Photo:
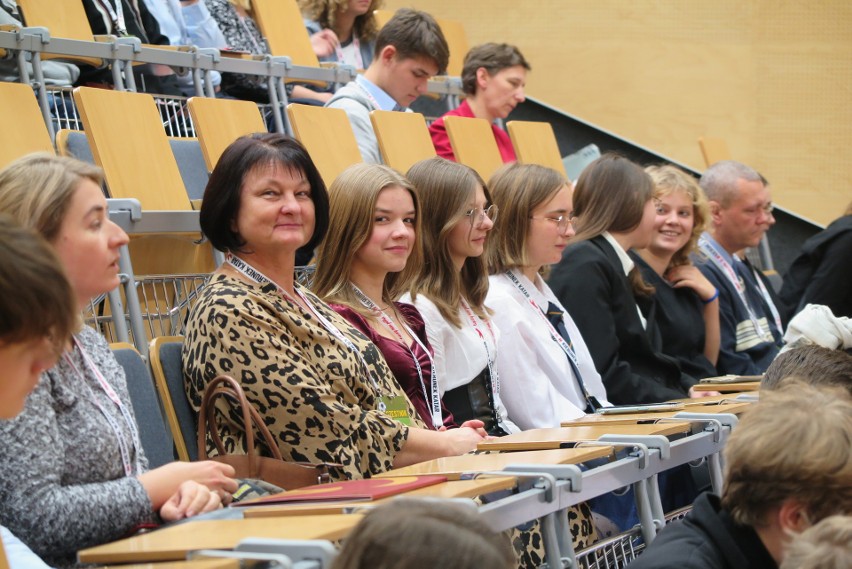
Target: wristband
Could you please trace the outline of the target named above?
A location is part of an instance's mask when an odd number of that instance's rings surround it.
[[[713,295],[708,299],[704,300],[702,299],[703,304],[708,304],[712,302],[718,298],[719,296],[719,290],[715,288],[715,291]]]

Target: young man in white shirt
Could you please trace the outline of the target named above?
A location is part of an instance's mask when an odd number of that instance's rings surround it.
[[[363,160],[370,163],[382,163],[377,141],[370,119],[369,113],[374,110],[387,110],[406,111],[408,106],[418,97],[426,92],[428,79],[445,71],[449,57],[449,48],[437,22],[427,13],[409,9],[400,9],[382,28],[377,37],[373,61],[364,73],[337,91],[325,106],[343,109],[349,117]]]

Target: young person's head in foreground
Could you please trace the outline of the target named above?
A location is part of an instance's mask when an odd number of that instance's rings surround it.
[[[507,535],[493,531],[481,521],[474,510],[453,504],[411,499],[398,499],[367,514],[345,541],[331,569],[432,569],[438,567],[445,569],[508,569],[515,566],[515,559]]]

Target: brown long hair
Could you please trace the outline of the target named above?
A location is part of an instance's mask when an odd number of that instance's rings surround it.
[[[467,257],[459,274],[453,263],[449,247],[449,234],[458,223],[465,222],[465,213],[478,185],[482,187],[488,203],[491,198],[485,183],[479,175],[470,167],[438,157],[419,161],[409,169],[407,176],[417,189],[422,207],[423,230],[422,234],[424,261],[411,284],[410,291],[413,300],[421,293],[434,303],[444,319],[457,327],[461,327],[461,320],[458,314],[461,299],[464,298],[479,317],[487,320],[489,312],[484,304],[488,289],[487,272],[484,257]]]
[[[570,242],[575,243],[594,238],[606,232],[627,233],[638,227],[642,219],[645,205],[653,196],[654,184],[651,178],[639,165],[617,154],[607,153],[594,161],[586,167],[578,178],[573,197],[576,233]],[[634,267],[628,276],[634,293],[641,295],[649,295],[655,290],[644,281],[638,268]]]
[[[376,202],[381,191],[390,187],[400,187],[410,192],[415,208],[415,241],[405,269],[398,273],[389,273],[385,279],[382,295],[383,302],[392,302],[408,289],[408,285],[421,266],[423,257],[420,233],[421,215],[418,197],[411,182],[393,169],[383,165],[360,163],[346,169],[334,180],[329,189],[330,216],[328,233],[324,242],[319,248],[317,265],[312,285],[313,291],[326,301],[344,304],[365,316],[370,314],[356,297],[350,284],[350,278],[353,256],[369,239],[373,230]]]
[[[530,216],[535,208],[551,199],[568,183],[565,177],[555,170],[540,165],[514,163],[500,168],[488,181],[495,205],[499,207],[500,223],[496,224],[486,242],[487,246],[485,256],[490,274],[502,273],[508,269],[529,265],[526,247],[531,223]]]

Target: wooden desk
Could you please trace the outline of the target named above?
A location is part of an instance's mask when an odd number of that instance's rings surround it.
[[[336,540],[346,536],[361,519],[359,515],[326,515],[322,516],[281,517],[274,520],[264,519],[208,520],[186,523],[80,551],[77,556],[81,563],[133,563],[183,560],[189,552],[202,549],[232,549],[240,542],[248,538],[297,539],[319,539]]]
[[[463,473],[497,471],[502,471],[508,466],[514,464],[540,464],[545,465],[568,464],[575,464],[607,456],[613,452],[612,447],[591,447],[587,448],[569,448],[508,453],[453,456],[441,458],[389,471],[377,476],[424,475],[429,474],[446,476],[451,480],[458,480]]]
[[[566,443],[595,440],[606,434],[621,435],[660,435],[667,436],[688,432],[691,424],[680,422],[672,422],[653,425],[619,425],[587,426],[529,430],[482,442],[478,446],[478,450],[495,450],[510,451],[555,449],[562,448]]]
[[[693,391],[717,391],[721,393],[742,392],[754,392],[759,390],[760,385],[760,381],[752,381],[750,382],[743,382],[714,384],[708,383],[706,384],[698,383],[693,386]]]
[[[653,424],[660,419],[670,419],[680,412],[706,414],[727,413],[739,415],[752,404],[749,402],[736,402],[732,403],[689,406],[680,411],[676,411],[657,413],[637,413],[613,415],[590,415],[562,423],[562,427],[606,425]]]
[[[388,502],[398,497],[413,498],[436,498],[441,499],[464,498],[472,498],[489,493],[513,488],[516,484],[516,478],[509,476],[504,477],[486,477],[474,480],[455,480],[414,490],[403,494],[369,502],[364,501],[309,504],[295,504],[248,507],[243,511],[246,518],[314,515],[341,514],[348,508],[354,508],[367,506],[372,507]]]

